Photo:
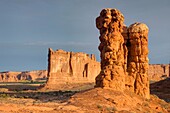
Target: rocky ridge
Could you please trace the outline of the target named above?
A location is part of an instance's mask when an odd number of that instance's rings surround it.
[[[27,80],[31,80],[29,81],[34,80],[32,81],[37,80],[46,80],[47,78],[47,71],[45,70],[39,70],[35,71],[30,71],[16,72],[9,71],[5,72],[0,72],[0,82],[17,82]]]

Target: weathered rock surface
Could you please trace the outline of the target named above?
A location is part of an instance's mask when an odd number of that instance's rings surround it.
[[[128,28],[124,23],[124,17],[122,13],[116,9],[103,9],[100,14],[100,16],[96,18],[96,27],[99,29],[100,33],[100,38],[99,36],[100,41],[99,50],[102,53],[100,54],[101,60],[101,70],[100,74],[96,77],[96,87],[110,88],[115,90],[122,91],[126,88],[126,89],[130,90],[135,93],[144,97],[149,98],[149,87],[148,70],[149,66],[148,51],[149,53],[148,46],[148,33],[149,29],[148,28],[145,24],[141,23],[135,23],[131,25]]]
[[[150,81],[157,81],[165,79],[169,77],[170,77],[170,64],[151,64],[149,65],[148,76]]]
[[[124,49],[123,45],[124,43],[124,39],[121,33],[123,30],[123,26],[124,18],[120,11],[119,11],[115,9],[103,9],[101,12],[99,17],[97,17],[96,21],[96,25],[100,32],[100,43],[99,47],[98,47],[101,53],[100,55],[101,59],[101,70],[100,74],[96,77],[96,87],[107,87],[112,88],[116,90],[124,90],[125,86],[125,68]]]
[[[149,53],[148,46],[148,33],[149,29],[148,28],[145,24],[141,23],[135,23],[131,25],[130,25],[128,29],[129,37],[129,41],[130,45],[128,45],[128,61],[127,65],[128,79],[127,78],[129,84],[127,85],[128,89],[129,89],[133,92],[134,92],[139,95],[143,96],[147,98],[149,98],[150,93],[149,91],[149,87],[148,70],[149,66],[148,51]]]
[[[24,80],[36,80],[45,79],[43,80],[47,79],[47,71],[45,70],[40,70],[36,71],[31,71],[17,72],[10,72],[12,71],[6,72],[0,72],[0,82],[16,82]]]
[[[48,79],[46,84],[44,88],[51,89],[57,89],[61,86],[59,85],[66,85],[80,83],[90,83],[94,82],[96,75],[98,75],[100,71],[100,63],[96,61],[95,56],[91,54],[91,55],[79,52],[80,53],[68,52],[61,50],[54,51],[51,49],[49,49],[48,64]]]

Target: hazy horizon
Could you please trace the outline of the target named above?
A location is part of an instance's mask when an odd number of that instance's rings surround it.
[[[21,71],[38,70],[42,70],[47,69],[48,61],[48,48],[52,48],[53,50],[62,49],[66,51],[80,52],[84,52],[90,54],[95,54],[99,62],[100,61],[98,48],[99,42],[99,32],[95,25],[95,20],[103,8],[115,8],[121,11],[125,18],[125,24],[128,26],[136,22],[142,22],[148,25],[149,29],[149,54],[150,64],[168,64],[170,61],[170,39],[169,35],[170,23],[170,0],[154,0],[146,1],[148,0],[138,1],[133,0],[125,1],[121,0],[117,1],[104,1],[92,0],[94,1],[86,0],[70,0],[72,1],[64,0],[60,1],[56,0],[49,0],[51,1],[43,0],[0,0],[0,12],[1,16],[0,21],[0,72],[5,71]]]

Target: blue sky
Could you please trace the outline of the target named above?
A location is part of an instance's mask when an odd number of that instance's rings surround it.
[[[161,63],[169,63],[170,59],[170,0],[139,0],[141,1],[133,0],[76,0],[0,0],[0,71],[17,71],[32,70],[47,69],[48,49],[50,47],[55,50],[58,49],[63,49],[67,51],[81,52],[92,53],[96,54],[97,59],[99,60],[99,52],[97,48],[99,44],[99,32],[95,26],[95,19],[103,8],[115,8],[120,10],[123,14],[125,18],[125,24],[128,26],[135,22],[142,22],[147,24],[150,29],[149,36],[149,44],[150,54],[149,52],[150,63],[154,64]]]

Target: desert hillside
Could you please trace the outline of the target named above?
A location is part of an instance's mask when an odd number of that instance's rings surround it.
[[[150,99],[146,99],[133,93],[128,91],[122,92],[117,91],[113,90],[98,88],[94,88],[96,89],[92,89],[81,91],[43,91],[45,92],[39,91],[30,91],[10,92],[12,91],[1,92],[0,97],[0,112],[3,113],[50,113],[48,112],[55,113],[169,113],[170,111],[170,103],[168,103],[163,100],[159,99],[156,95],[152,94]]]

